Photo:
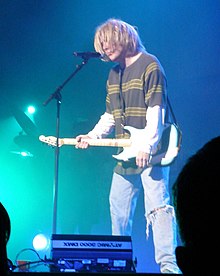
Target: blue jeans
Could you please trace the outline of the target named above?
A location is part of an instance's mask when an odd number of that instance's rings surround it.
[[[121,175],[113,173],[112,183],[111,187],[109,201],[110,199],[110,209],[112,224],[112,235],[122,235],[131,236],[132,230],[133,218],[140,189],[142,184],[144,192],[144,200],[146,223],[146,233],[148,237],[149,224],[152,226],[153,239],[155,250],[155,260],[160,266],[161,273],[174,273],[179,274],[180,272],[176,264],[175,249],[177,245],[176,234],[176,221],[173,206],[170,205],[169,186],[168,188],[169,178],[169,167],[153,166],[155,167],[147,167],[141,174],[127,175]]]

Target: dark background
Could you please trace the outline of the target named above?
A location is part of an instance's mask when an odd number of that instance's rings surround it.
[[[137,26],[146,49],[159,58],[165,69],[168,80],[169,95],[177,120],[183,131],[183,143],[178,158],[171,168],[170,188],[187,158],[211,138],[219,135],[220,123],[219,109],[220,97],[219,59],[220,45],[220,2],[216,0],[209,1],[143,0],[111,0],[107,1],[91,0],[0,0],[0,93],[1,97],[0,118],[1,141],[0,154],[0,200],[7,210],[11,220],[12,230],[8,246],[8,256],[13,262],[21,250],[32,247],[32,240],[37,233],[44,233],[50,237],[52,232],[53,210],[54,162],[55,158],[54,149],[38,142],[37,134],[56,135],[56,101],[52,100],[48,105],[43,106],[43,102],[64,82],[83,60],[73,56],[73,51],[94,51],[93,38],[96,26],[111,17],[119,18]],[[112,169],[114,161],[110,154],[115,153],[115,149],[93,147],[84,152],[69,146],[63,146],[60,150],[57,220],[57,232],[61,234],[94,234],[107,235],[111,234],[108,200]],[[88,63],[62,90],[62,97],[60,121],[60,137],[74,137],[78,134],[85,133],[91,129],[105,109],[105,84],[109,69],[113,64],[91,59]],[[147,242],[145,235],[145,222],[143,206],[143,196],[140,197],[136,211],[132,238],[134,255],[138,260],[137,271],[153,273],[160,271],[154,260],[154,250],[152,244],[152,235]],[[32,121],[33,125],[23,116],[29,104],[35,105],[37,109]],[[25,251],[18,258],[33,260],[37,257],[32,252]],[[23,158],[18,154],[24,146],[34,157]],[[50,256],[49,250],[40,254]],[[20,143],[15,143],[15,136]]]

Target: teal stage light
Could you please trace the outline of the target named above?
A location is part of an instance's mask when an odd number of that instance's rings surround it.
[[[28,105],[27,112],[30,114],[34,114],[36,112],[36,108],[32,105],[30,105],[29,107]]]
[[[38,234],[34,237],[33,242],[33,246],[36,251],[47,251],[45,250],[49,249],[50,245],[50,240],[46,235],[42,234]]]

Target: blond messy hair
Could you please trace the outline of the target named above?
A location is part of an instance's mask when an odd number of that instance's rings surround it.
[[[95,50],[101,54],[104,54],[103,46],[103,42],[109,43],[112,45],[120,45],[125,49],[127,49],[128,54],[132,55],[135,54],[140,51],[144,51],[146,49],[145,48],[142,43],[138,33],[135,27],[121,20],[112,18],[110,19],[109,19],[105,22],[97,27],[96,30],[94,38],[94,46]]]

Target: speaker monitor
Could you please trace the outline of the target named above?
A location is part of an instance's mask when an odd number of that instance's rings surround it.
[[[130,236],[96,235],[66,235],[52,234],[51,256],[52,260],[51,271],[68,272],[135,272],[135,268],[133,260],[132,245],[132,241]]]

